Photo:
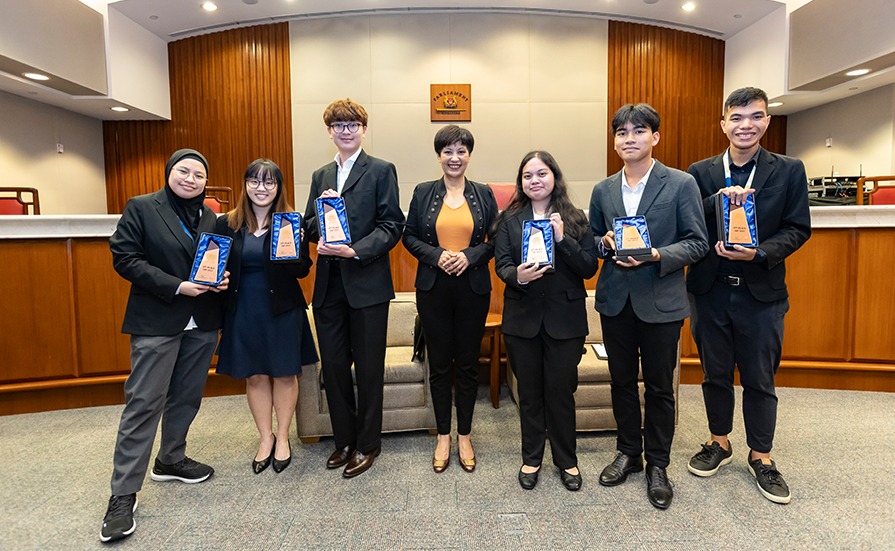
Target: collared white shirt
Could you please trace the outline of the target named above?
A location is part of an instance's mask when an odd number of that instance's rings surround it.
[[[340,153],[337,153],[334,159],[337,165],[337,192],[341,195],[342,190],[355,163],[360,153],[362,148],[359,148],[353,155],[343,162],[340,159]]]
[[[636,215],[646,184],[651,174],[652,169],[655,165],[655,159],[653,159],[650,167],[642,179],[637,183],[633,189],[628,185],[624,170],[622,170],[622,197],[627,217]]]

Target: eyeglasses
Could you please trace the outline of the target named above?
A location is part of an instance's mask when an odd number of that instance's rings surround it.
[[[353,134],[357,132],[362,126],[362,124],[355,122],[348,123],[335,123],[329,126],[335,133],[339,134],[343,133],[346,129]]]
[[[192,176],[195,183],[200,184],[204,183],[206,180],[206,176],[201,173],[196,172],[192,174]],[[188,170],[179,166],[176,170],[180,177],[184,179],[188,178],[192,173]]]
[[[262,181],[257,179],[246,179],[246,185],[251,189],[256,189],[263,184],[263,186],[266,190],[271,191],[277,187],[276,181],[272,180],[266,180]]]

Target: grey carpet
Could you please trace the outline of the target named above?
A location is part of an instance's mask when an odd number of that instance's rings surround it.
[[[699,386],[683,386],[680,395],[681,414],[668,473],[675,486],[674,504],[665,512],[648,505],[642,472],[615,488],[602,488],[596,480],[602,467],[614,457],[614,433],[579,433],[579,464],[585,480],[581,492],[565,491],[547,453],[538,488],[527,493],[515,481],[520,464],[518,411],[504,387],[499,410],[491,408],[486,387],[480,388],[472,436],[479,465],[472,475],[460,470],[455,443],[450,469],[438,476],[430,468],[435,439],[426,432],[385,435],[382,454],[372,470],[351,481],[323,466],[333,446],[331,438],[306,447],[293,439],[294,463],[280,475],[269,469],[257,477],[249,470],[258,438],[243,396],[206,399],[190,433],[188,455],[216,467],[216,475],[205,483],[193,485],[147,481],[139,496],[136,534],[117,543],[104,545],[97,539],[108,498],[112,451],[121,406],[115,406],[0,417],[0,550],[87,550],[91,549],[184,550],[506,550],[694,550],[790,549],[895,550],[895,394],[781,388],[775,458],[794,495],[790,505],[776,505],[761,497],[746,467],[746,445],[739,411],[732,436],[735,460],[710,479],[697,478],[686,471],[686,463],[708,434]]]

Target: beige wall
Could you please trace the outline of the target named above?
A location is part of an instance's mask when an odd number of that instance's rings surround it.
[[[895,173],[895,97],[895,85],[888,85],[862,94],[787,116],[787,154],[801,159],[805,164],[808,177],[827,176],[833,170],[844,176],[858,175],[863,165],[863,175],[886,175]],[[827,148],[824,141],[832,137],[832,147]]]
[[[578,205],[586,209],[592,186],[606,176],[607,118],[607,21],[581,18],[503,14],[413,14],[337,18],[290,22],[293,117],[293,141],[297,207],[305,208],[312,171],[333,159],[337,149],[328,138],[321,115],[332,100],[348,97],[366,107],[370,117],[364,148],[368,153],[392,161],[397,166],[402,206],[407,209],[415,184],[442,176],[432,145],[434,134],[443,124],[429,122],[429,84],[472,83],[473,121],[467,124],[477,140],[467,176],[481,182],[514,182],[520,159],[531,149],[547,149],[558,159]]]
[[[103,150],[102,121],[0,91],[0,175],[0,187],[34,187],[38,189],[42,214],[107,214]],[[56,153],[56,143],[63,143],[64,153]]]

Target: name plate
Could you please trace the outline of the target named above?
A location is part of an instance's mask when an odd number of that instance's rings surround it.
[[[539,268],[545,265],[553,266],[554,257],[553,254],[553,228],[549,220],[529,220],[523,222],[522,249],[522,264],[536,264]]]
[[[229,237],[206,233],[202,233],[199,238],[198,245],[190,275],[189,281],[196,283],[215,286],[219,285],[222,281],[232,241]]]
[[[316,199],[317,215],[319,224],[320,234],[325,244],[350,244],[351,240],[344,200],[342,197],[329,197]]]
[[[754,196],[749,194],[744,205],[733,205],[724,194],[716,194],[715,199],[716,215],[718,238],[726,248],[732,249],[734,245],[750,248],[758,247],[757,224]]]
[[[627,217],[621,217],[613,219],[613,228],[615,237],[617,257],[632,257],[636,260],[643,261],[652,259],[652,250],[647,223],[643,215]]]
[[[270,256],[271,260],[294,260],[300,258],[300,250],[302,219],[300,213],[274,213],[272,217],[271,242],[271,247]]]

